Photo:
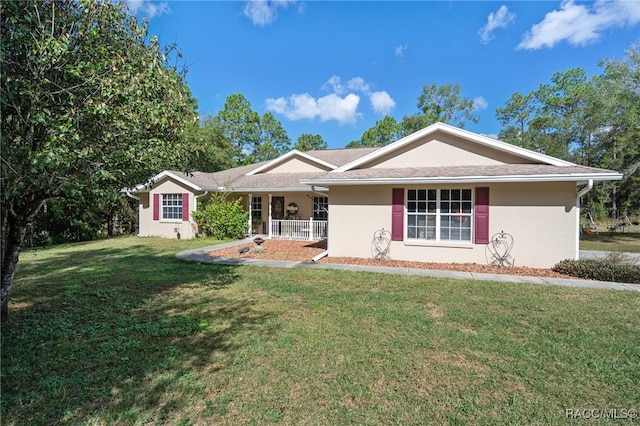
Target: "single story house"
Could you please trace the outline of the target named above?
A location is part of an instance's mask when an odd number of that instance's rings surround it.
[[[485,263],[498,260],[522,266],[550,267],[562,259],[579,257],[580,198],[590,190],[596,181],[620,180],[623,175],[614,171],[583,166],[529,150],[442,123],[436,123],[383,147],[325,150],[302,152],[293,150],[273,160],[213,173],[164,171],[151,180],[152,184],[141,184],[128,193],[139,200],[139,235],[190,238],[196,235],[197,225],[192,221],[191,212],[203,198],[213,191],[228,191],[232,196],[241,198],[249,214],[252,232],[266,235],[270,238],[313,239],[328,238],[328,256],[370,257],[379,255],[400,260],[469,263]]]

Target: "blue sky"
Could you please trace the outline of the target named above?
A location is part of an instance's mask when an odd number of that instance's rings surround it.
[[[339,148],[356,139],[387,114],[400,121],[403,116],[417,113],[417,99],[424,85],[460,83],[463,96],[474,99],[479,122],[466,124],[467,130],[495,136],[501,128],[494,114],[515,91],[525,94],[548,82],[554,73],[576,67],[584,69],[589,76],[603,74],[598,62],[602,58],[625,59],[625,51],[640,39],[640,0],[580,1],[415,1],[399,2],[377,1],[168,1],[128,0],[129,10],[140,18],[148,18],[150,34],[157,35],[163,44],[176,43],[183,55],[182,61],[188,68],[187,81],[198,103],[200,115],[217,115],[229,94],[242,93],[260,115],[270,111],[281,122],[294,143],[302,133],[320,134],[332,148]]]

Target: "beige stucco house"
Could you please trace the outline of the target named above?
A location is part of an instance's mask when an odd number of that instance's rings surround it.
[[[312,151],[304,153],[294,150],[274,160],[213,173],[164,171],[153,178],[150,185],[139,185],[129,193],[139,199],[139,235],[190,238],[198,231],[190,213],[212,191],[229,191],[233,197],[241,197],[250,217],[251,230],[271,238],[316,239],[328,238],[328,256],[370,257],[380,255],[396,259],[437,262],[486,263],[499,259],[534,267],[550,267],[562,259],[578,257],[580,197],[590,190],[596,181],[622,179],[619,172],[578,165],[441,123],[436,123],[384,147]]]

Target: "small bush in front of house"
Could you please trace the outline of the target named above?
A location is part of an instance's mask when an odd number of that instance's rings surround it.
[[[199,234],[221,240],[226,239],[238,239],[243,237],[248,231],[248,213],[242,206],[241,199],[229,200],[226,193],[221,192],[212,194],[208,201],[203,204],[197,211],[193,213],[193,217],[198,225],[198,232]]]
[[[552,268],[554,271],[579,278],[589,279],[603,281],[630,283],[640,283],[640,266],[632,259],[621,253],[610,253],[606,258],[598,259],[587,259],[573,260],[569,259],[561,261]]]

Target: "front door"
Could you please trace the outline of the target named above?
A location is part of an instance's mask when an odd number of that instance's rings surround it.
[[[272,201],[271,208],[272,219],[277,220],[282,220],[284,217],[284,209],[285,211],[284,204],[284,197],[272,197]]]
[[[284,201],[284,197],[272,197],[271,206],[271,218],[274,220],[283,220],[285,212]],[[273,228],[271,222],[269,225],[271,230],[278,235],[280,235],[282,231],[282,226],[281,222],[278,222],[277,227]]]

